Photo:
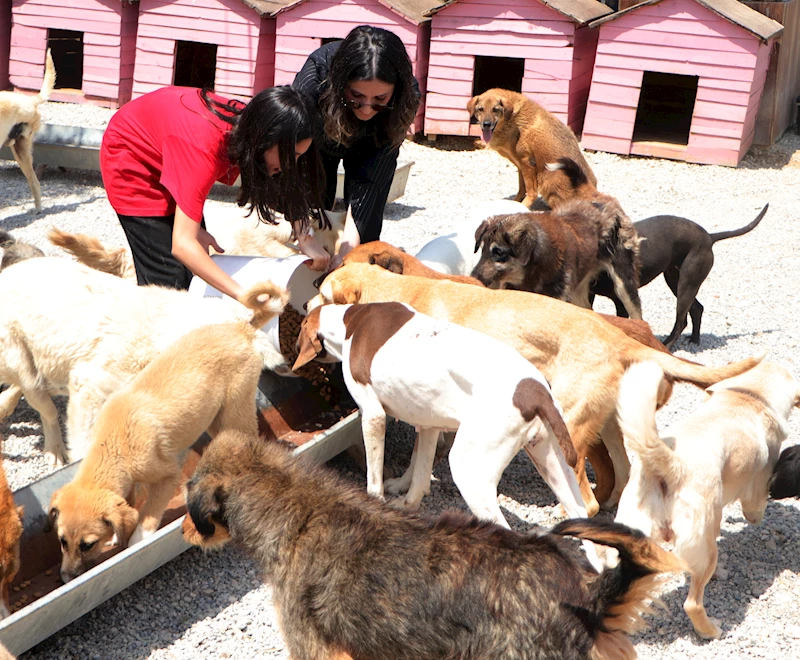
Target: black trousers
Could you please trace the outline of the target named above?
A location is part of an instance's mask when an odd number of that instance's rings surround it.
[[[176,289],[188,289],[194,274],[172,255],[172,236],[174,221],[174,215],[162,217],[128,216],[117,214],[130,246],[139,285],[154,284]]]
[[[394,176],[400,147],[378,147],[371,136],[356,142],[342,154],[335,154],[321,149],[321,156],[326,178],[325,204],[327,209],[333,208],[337,182],[337,170],[339,162],[343,161],[345,174],[344,195],[345,202],[350,205],[355,223],[362,243],[380,239],[383,217],[390,187]]]

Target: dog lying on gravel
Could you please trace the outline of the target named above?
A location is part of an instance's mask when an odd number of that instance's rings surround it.
[[[788,420],[793,407],[800,407],[800,384],[784,367],[764,361],[747,372],[718,382],[707,389],[711,397],[689,416],[659,434],[656,425],[652,392],[664,375],[657,365],[646,362],[632,365],[620,383],[619,422],[627,448],[634,456],[629,482],[621,496],[616,521],[639,529],[656,541],[674,542],[676,554],[687,563],[691,582],[684,608],[698,635],[704,638],[720,638],[722,631],[718,621],[708,617],[703,603],[705,586],[718,568],[716,539],[720,532],[723,506],[738,499],[747,522],[757,524],[762,521],[768,499],[768,492],[781,444],[788,435]]]
[[[316,358],[323,362],[342,362],[345,384],[360,410],[367,461],[367,492],[375,497],[384,497],[383,471],[384,441],[387,413],[418,428],[419,439],[404,477],[386,481],[386,491],[394,495],[406,493],[399,506],[418,511],[423,494],[430,491],[430,481],[439,431],[457,431],[448,457],[453,480],[475,516],[509,527],[497,502],[497,486],[506,467],[523,447],[570,517],[587,517],[573,469],[577,457],[567,429],[542,373],[510,347],[484,334],[415,312],[407,305],[392,302],[361,305],[324,305],[310,312],[303,321],[298,340],[298,356],[295,369]],[[496,363],[502,364],[501,372],[494,369]]]
[[[554,397],[563,407],[565,420],[578,455],[576,472],[588,515],[593,516],[598,510],[597,500],[586,477],[584,459],[601,434],[614,466],[614,472],[610,474],[595,467],[599,502],[614,503],[626,482],[629,464],[621,440],[616,434],[603,432],[608,422],[612,423],[619,403],[619,381],[630,365],[644,360],[656,362],[670,378],[704,387],[752,368],[762,359],[757,357],[720,367],[705,367],[648,347],[631,339],[591,311],[547,297],[520,291],[492,290],[465,284],[394,274],[374,265],[348,264],[330,273],[322,283],[319,294],[308,303],[308,310],[327,302],[346,304],[377,302],[404,302],[420,312],[486,333],[512,346],[537,367],[549,381]],[[666,383],[658,383],[653,400],[663,400]]]
[[[255,398],[259,375],[274,350],[268,337],[258,329],[282,311],[289,297],[286,291],[268,281],[246,290],[241,301],[254,311],[251,321],[202,326],[187,333],[157,356],[123,388],[111,395],[102,407],[92,428],[92,444],[73,481],[55,492],[50,501],[48,523],[56,528],[62,551],[61,578],[66,583],[89,569],[114,535],[123,549],[156,533],[167,505],[180,483],[182,464],[189,449],[206,430],[212,438],[224,430],[234,430],[250,436],[258,433]],[[139,512],[132,505],[136,484],[147,485],[147,497]]]
[[[627,635],[640,626],[659,572],[683,570],[681,562],[637,532],[606,521],[567,520],[545,534],[523,534],[455,512],[431,520],[389,508],[329,470],[254,437],[222,433],[208,447],[187,487],[188,514],[184,520],[184,539],[209,550],[234,540],[259,561],[266,579],[273,587],[273,600],[290,657],[296,660],[382,658],[401,660],[472,658],[484,660],[621,660],[637,656]],[[617,548],[622,559],[619,565],[598,575],[565,535]]]
[[[20,262],[0,272],[0,381],[18,387],[42,418],[45,453],[51,463],[63,463],[67,458],[52,394],[68,394],[67,433],[71,460],[81,458],[98,411],[109,395],[131,380],[152,358],[181,336],[198,326],[237,320],[247,320],[253,314],[249,309],[229,299],[195,297],[186,292],[151,286],[143,287],[63,258],[44,257]],[[278,372],[292,373],[277,348],[266,366]]]

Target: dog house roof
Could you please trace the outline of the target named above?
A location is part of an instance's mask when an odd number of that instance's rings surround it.
[[[537,1],[554,10],[581,25],[588,23],[613,11],[610,7],[601,3],[596,0],[530,0]],[[425,13],[426,16],[432,16],[447,7],[457,3],[461,0],[447,0],[447,1],[434,7]],[[514,0],[514,2],[509,2],[507,6],[511,6],[520,0]],[[498,11],[502,8],[498,7]]]
[[[703,6],[734,24],[743,28],[765,42],[779,35],[783,30],[783,26],[776,21],[756,11],[736,0],[695,0],[699,5]],[[645,0],[626,9],[593,21],[589,27],[596,27],[644,6],[656,4],[664,0]]]
[[[283,8],[293,0],[241,0],[243,4],[256,11],[261,16],[274,16]]]
[[[430,20],[426,12],[441,2],[441,0],[376,0],[381,4],[410,21],[418,25]],[[282,2],[274,0],[259,4],[269,4],[284,5],[272,14],[274,15],[289,10],[305,2],[307,0],[285,0]],[[249,4],[251,0],[243,0]]]

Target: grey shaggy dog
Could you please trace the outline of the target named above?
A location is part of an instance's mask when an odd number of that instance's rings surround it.
[[[268,581],[273,585],[273,599],[290,655],[295,660],[371,660],[390,657],[396,660],[595,660],[635,658],[635,652],[626,634],[639,625],[659,572],[682,570],[682,562],[637,532],[616,523],[584,519],[564,521],[547,534],[521,534],[456,511],[430,520],[388,507],[328,469],[291,456],[287,450],[256,438],[221,432],[210,444],[187,486],[188,515],[183,523],[185,539],[208,549],[219,547],[233,538],[261,563]],[[617,548],[621,559],[617,566],[598,575],[566,534]]]

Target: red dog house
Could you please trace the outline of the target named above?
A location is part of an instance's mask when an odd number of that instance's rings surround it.
[[[771,43],[783,30],[781,25],[735,0],[646,0],[636,5],[593,22],[591,26],[599,29],[598,47],[582,139],[583,148],[625,154],[649,155],[701,163],[737,165],[752,143],[759,102],[767,73]]]
[[[92,103],[108,107],[116,107],[130,100],[138,6],[135,0],[74,0],[59,3],[52,0],[12,0],[11,44],[8,67],[10,83],[17,89],[38,91],[43,77],[46,51],[50,47],[57,74],[56,86],[50,100]]]
[[[291,84],[310,53],[329,41],[343,38],[354,28],[360,25],[371,25],[389,30],[398,35],[405,45],[423,98],[417,117],[412,127],[412,133],[422,130],[428,64],[430,29],[430,19],[423,14],[441,0],[336,0],[293,0],[277,13],[275,52],[275,85]]]
[[[493,2],[482,0],[449,0],[427,13],[432,16],[430,55],[425,121],[425,134],[480,135],[476,126],[470,126],[466,105],[471,97],[495,87],[521,92],[540,103],[575,130],[580,131],[590,84],[597,40],[597,32],[586,27],[588,23],[611,12],[611,8],[594,0],[500,0]]]
[[[274,84],[275,13],[286,4],[286,0],[140,0],[140,8],[134,73],[133,98],[167,85],[209,87],[226,96],[247,100],[261,90]]]

